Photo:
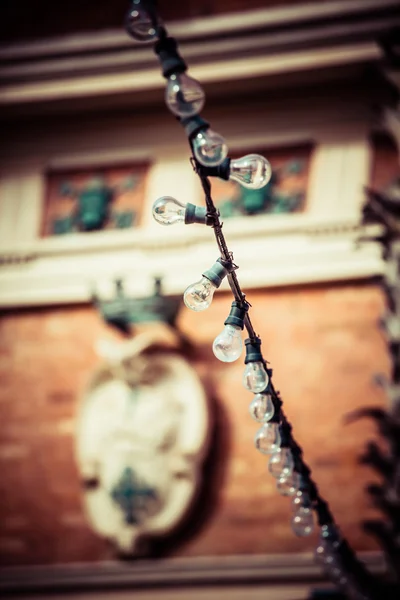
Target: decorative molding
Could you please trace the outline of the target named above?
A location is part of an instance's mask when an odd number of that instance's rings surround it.
[[[400,9],[397,0],[381,0],[378,6],[373,0],[335,0],[326,2],[256,10],[213,17],[206,17],[170,24],[171,33],[180,40],[184,54],[190,62],[191,73],[205,84],[229,82],[237,86],[252,78],[267,79],[277,75],[284,75],[283,82],[289,73],[329,71],[330,67],[347,69],[352,65],[376,63],[382,58],[382,52],[376,41],[394,27],[400,25]],[[43,102],[62,103],[65,109],[68,100],[80,101],[84,98],[95,101],[117,95],[122,98],[130,94],[129,105],[145,102],[143,94],[161,89],[165,84],[155,64],[151,47],[133,42],[124,31],[106,31],[26,43],[0,45],[0,104],[11,112],[19,105],[26,107]],[[218,86],[217,94],[224,94],[223,86]]]
[[[356,44],[322,48],[317,52],[313,49],[293,52],[277,53],[272,56],[261,56],[219,60],[215,59],[194,65],[191,69],[191,75],[205,83],[245,80],[302,71],[316,70],[352,64],[374,62],[382,58],[382,52],[374,41]],[[165,83],[159,71],[152,60],[152,68],[140,70],[140,76],[132,76],[132,67],[125,72],[96,75],[84,74],[80,77],[73,75],[67,78],[59,78],[52,80],[35,80],[31,82],[15,84],[3,84],[0,88],[0,105],[26,104],[36,102],[45,102],[103,95],[137,93],[164,88]]]
[[[380,0],[379,4],[374,0],[328,0],[322,3],[314,2],[306,2],[292,6],[280,6],[226,14],[217,16],[205,17],[170,23],[168,28],[173,36],[185,41],[198,38],[226,37],[227,35],[266,28],[280,28],[306,23],[317,24],[333,18],[337,21],[359,17],[360,19],[392,10],[398,9],[398,0]],[[123,47],[134,47],[143,49],[144,45],[133,40],[121,29],[117,30],[72,35],[25,43],[7,44],[0,46],[0,60],[5,62],[56,55],[60,58],[64,55],[101,51],[106,52]]]
[[[157,139],[148,181],[141,227],[127,230],[71,234],[59,237],[38,238],[38,232],[20,233],[17,206],[30,204],[40,212],[43,167],[37,169],[35,178],[31,166],[25,178],[17,162],[0,184],[4,199],[0,204],[0,218],[9,235],[8,242],[0,247],[0,307],[39,305],[89,301],[94,287],[105,297],[112,294],[112,283],[116,276],[123,278],[129,295],[144,297],[151,292],[154,276],[162,276],[165,294],[180,294],[194,278],[216,259],[211,230],[203,226],[162,228],[151,218],[151,206],[156,198],[166,194],[185,201],[202,201],[196,178],[180,153],[168,155],[161,146],[162,142],[145,127],[142,135],[138,131],[138,144],[143,147],[141,152],[152,154],[145,139]],[[328,125],[320,125],[331,109],[320,102],[318,111],[302,108],[300,112],[290,111],[291,102],[279,108],[259,107],[249,113],[240,125],[230,121],[229,115],[225,114],[227,135],[231,149],[264,146],[293,138],[295,143],[311,141],[315,144],[311,160],[306,212],[297,214],[260,216],[228,219],[225,224],[237,261],[243,271],[241,278],[246,288],[368,278],[382,273],[383,265],[378,245],[373,243],[356,247],[357,236],[363,232],[358,227],[364,186],[368,180],[370,153],[362,112],[350,107],[349,122],[343,113]],[[87,139],[95,150],[91,161],[89,151],[86,156],[93,165],[96,157],[106,158],[96,135],[87,130]],[[72,149],[77,140],[65,141],[66,153],[51,161],[66,164],[73,158]],[[50,135],[38,144],[37,155],[45,145],[53,148],[56,142]],[[120,128],[113,125],[109,130],[108,141],[118,137]],[[9,191],[16,184],[20,191],[17,204]],[[110,160],[122,154],[123,148],[117,148],[108,155]],[[268,134],[257,133],[257,125],[261,119]],[[39,223],[41,214],[31,214],[30,221]],[[281,126],[285,116],[285,126],[278,136],[273,129]],[[24,153],[19,151],[19,161],[25,161]],[[298,129],[300,120],[307,135]],[[51,133],[56,138],[61,134],[56,131]],[[164,261],[158,260],[162,252]],[[353,111],[358,114],[352,120]]]
[[[3,593],[48,594],[78,590],[92,591],[125,589],[135,591],[135,599],[140,591],[151,590],[154,595],[157,587],[160,591],[160,597],[163,597],[168,589],[186,587],[209,590],[210,586],[237,588],[247,586],[246,597],[251,597],[251,591],[255,585],[272,587],[279,585],[295,586],[295,590],[299,593],[299,586],[325,581],[319,566],[314,563],[312,554],[293,554],[280,555],[254,555],[168,559],[153,561],[141,561],[129,564],[118,562],[104,562],[96,564],[61,565],[29,567],[1,568],[0,573],[0,589]],[[361,560],[375,573],[381,573],[385,570],[383,556],[376,552],[360,553]]]
[[[79,251],[72,240],[50,240],[46,250],[44,243],[41,251],[38,246],[35,253],[27,249],[21,253],[20,263],[6,262],[0,268],[0,307],[39,305],[89,301],[94,287],[105,297],[112,295],[112,283],[117,275],[124,278],[127,292],[138,297],[147,296],[151,290],[154,276],[162,276],[165,294],[179,294],[200,273],[217,258],[209,238],[212,233],[208,230],[187,232],[182,238],[169,231],[157,233],[143,230],[136,240],[128,240],[130,232],[122,231],[110,236],[108,244],[101,233],[98,247],[95,239],[89,239]],[[275,220],[273,216],[257,217],[257,221],[248,216],[249,223],[227,222],[225,227],[234,245],[235,257],[243,271],[241,277],[246,288],[367,278],[381,274],[384,268],[379,245],[371,242],[357,247],[357,238],[364,233],[352,223],[334,222],[309,218],[305,215],[288,215]],[[163,264],[158,260],[161,252],[164,258]],[[3,260],[12,255],[2,254]],[[227,289],[224,282],[220,290]]]

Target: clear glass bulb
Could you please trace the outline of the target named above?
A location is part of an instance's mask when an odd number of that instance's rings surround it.
[[[157,38],[157,33],[150,15],[148,11],[143,6],[142,0],[133,0],[133,5],[128,12],[125,19],[125,27],[130,36],[140,42],[145,42],[153,40]]]
[[[340,556],[336,553],[340,546],[340,535],[336,527],[332,523],[321,527],[319,543],[315,551],[315,561],[326,567],[331,566],[329,567],[337,566],[337,562]],[[296,496],[293,500],[293,503],[295,503]]]
[[[296,493],[292,499],[292,507],[295,512],[299,507],[303,506],[310,507],[311,505],[310,497],[307,491],[305,490],[297,489]]]
[[[314,558],[316,562],[320,564],[321,566],[325,566],[326,565],[327,557],[328,557],[330,553],[328,549],[327,544],[325,540],[320,540],[318,545],[315,550],[314,554]]]
[[[270,472],[274,477],[278,479],[282,477],[287,477],[291,475],[293,471],[294,466],[294,462],[292,454],[289,448],[281,448],[273,454],[270,458],[268,467]]]
[[[269,161],[260,155],[254,154],[250,154],[239,159],[231,160],[230,165],[230,179],[236,181],[246,188],[256,190],[265,186],[271,180],[272,170]]]
[[[208,278],[204,277],[203,276],[201,280],[189,286],[184,293],[184,301],[186,306],[192,310],[197,312],[205,310],[209,307],[212,301],[214,293],[217,288]]]
[[[254,441],[256,447],[261,453],[266,454],[271,454],[279,450],[281,441],[281,438],[279,430],[279,423],[265,423],[258,431],[255,436]]]
[[[204,166],[208,167],[217,166],[223,162],[227,156],[228,152],[228,147],[223,137],[210,129],[199,131],[193,140],[193,149],[196,159]]]
[[[288,476],[283,476],[277,479],[277,490],[281,495],[286,496],[292,496],[296,494],[299,485],[299,481],[298,474],[292,471],[292,474]]]
[[[202,110],[205,102],[205,94],[199,82],[184,73],[180,73],[170,75],[167,85],[165,95],[166,104],[174,115],[184,118],[196,115]]]
[[[249,362],[246,366],[244,371],[243,378],[243,384],[245,388],[255,393],[258,393],[264,391],[268,384],[269,378],[267,373],[262,362]]]
[[[310,535],[314,529],[314,518],[313,511],[311,507],[300,506],[294,511],[293,516],[291,520],[291,524],[293,532],[298,536],[302,537]]]
[[[229,363],[238,359],[241,354],[243,349],[242,330],[239,326],[229,324],[224,327],[224,329],[215,339],[213,343],[213,350],[214,354],[220,361]]]
[[[185,223],[185,218],[186,206],[172,197],[164,196],[155,201],[152,210],[153,217],[159,224],[166,225],[171,225],[177,223]]]
[[[249,407],[249,412],[253,419],[260,423],[267,422],[273,417],[275,411],[274,406],[271,395],[266,393],[257,393],[254,397]]]

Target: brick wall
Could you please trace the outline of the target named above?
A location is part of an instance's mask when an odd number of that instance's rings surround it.
[[[90,306],[4,312],[0,319],[0,555],[2,564],[16,564],[95,561],[112,557],[111,548],[90,531],[82,511],[79,480],[74,460],[74,415],[78,396],[98,360],[93,343],[100,337],[117,338]],[[384,402],[383,394],[370,383],[374,373],[388,371],[388,361],[383,338],[375,324],[384,304],[380,290],[370,282],[339,285],[325,285],[252,292],[249,297],[253,305],[253,322],[264,341],[264,350],[274,369],[274,380],[285,401],[286,409],[323,493],[330,502],[344,531],[359,550],[373,549],[372,540],[361,533],[359,520],[371,514],[362,486],[373,474],[357,464],[357,456],[374,428],[366,422],[344,427],[343,416],[354,408]],[[204,489],[190,520],[167,544],[170,555],[197,555],[292,552],[312,549],[315,539],[296,539],[289,529],[289,501],[276,493],[273,479],[266,472],[266,459],[253,448],[252,439],[257,427],[248,414],[247,408],[251,395],[241,387],[242,363],[227,365],[215,360],[211,350],[212,340],[221,329],[231,301],[225,294],[218,294],[208,312],[196,314],[183,308],[178,325],[196,346],[193,363],[212,391],[215,425],[212,449],[206,464]],[[157,550],[162,553],[166,547],[159,543]]]

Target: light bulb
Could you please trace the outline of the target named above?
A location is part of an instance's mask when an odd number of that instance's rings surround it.
[[[291,475],[293,471],[294,466],[294,462],[292,454],[289,448],[281,448],[273,454],[270,458],[268,467],[270,472],[274,477],[278,479],[282,477],[287,477]]]
[[[249,407],[249,412],[253,419],[261,423],[264,422],[268,422],[273,416],[275,411],[274,406],[271,395],[266,393],[257,393],[254,397]]]
[[[192,142],[193,146],[193,150],[195,157],[203,166],[210,167],[217,166],[223,162],[227,156],[228,152],[228,148],[223,137],[210,129],[198,131],[194,137]]]
[[[250,362],[246,365],[243,376],[243,384],[245,388],[255,393],[258,393],[264,391],[268,384],[269,378],[264,366],[262,362],[256,361],[254,362]]]
[[[255,436],[254,441],[256,447],[261,453],[266,454],[271,454],[279,450],[280,446],[281,440],[278,423],[265,423],[258,431]]]
[[[229,363],[238,359],[242,352],[243,348],[243,343],[241,334],[242,328],[236,325],[229,324],[224,327],[222,332],[215,338],[213,345],[213,350],[214,354],[220,361]]]
[[[318,545],[316,549],[315,548],[314,558],[316,562],[323,566],[325,566],[327,559],[330,554],[327,544],[325,540],[320,540]]]
[[[292,472],[292,474],[288,476],[281,476],[277,481],[277,490],[281,495],[286,496],[291,496],[295,495],[298,489],[299,483],[299,478],[297,472]]]
[[[125,27],[130,36],[140,42],[145,42],[153,40],[157,38],[157,34],[151,14],[143,7],[141,0],[133,0],[133,5],[128,12],[125,19]]]
[[[310,497],[308,492],[307,491],[302,489],[298,489],[292,499],[292,507],[295,512],[300,506],[310,507],[311,505]]]
[[[209,279],[203,276],[201,280],[189,286],[184,293],[184,301],[186,306],[192,310],[197,312],[205,310],[209,307],[212,301],[214,293],[217,288]]]
[[[230,163],[230,170],[229,179],[236,181],[246,188],[256,190],[265,186],[270,180],[272,173],[271,165],[268,160],[261,156],[256,154],[250,154],[239,159],[231,160]]]
[[[311,507],[299,506],[294,512],[291,521],[292,530],[297,536],[302,537],[310,535],[314,529],[314,520],[313,511]]]
[[[166,103],[171,112],[177,116],[184,118],[196,115],[202,110],[205,100],[205,94],[199,82],[184,73],[174,73],[169,76],[165,94]]]
[[[332,545],[325,538],[321,538],[317,547],[314,555],[316,563],[317,562],[321,565],[326,568],[332,569],[334,567],[338,567],[338,561],[332,549]]]
[[[170,225],[178,223],[184,223],[185,221],[186,206],[174,198],[169,196],[164,196],[155,201],[152,211],[153,217],[159,224],[166,225]]]
[[[319,543],[315,551],[315,561],[326,567],[330,567],[337,566],[338,558],[337,552],[340,545],[340,535],[336,527],[332,524],[322,525]],[[295,496],[293,503],[295,502]]]

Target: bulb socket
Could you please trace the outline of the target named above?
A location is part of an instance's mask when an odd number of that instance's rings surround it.
[[[260,350],[261,343],[261,339],[257,337],[253,338],[248,338],[245,340],[246,352],[245,364],[252,362],[264,362],[263,357]]]
[[[187,66],[185,62],[178,52],[178,46],[175,38],[161,35],[158,41],[155,43],[154,50],[158,57],[160,62],[163,76],[167,79],[173,74],[178,74],[183,73],[187,70]]]
[[[243,331],[244,327],[244,319],[246,315],[248,310],[248,306],[245,306],[235,300],[231,305],[231,309],[229,315],[225,321],[223,325],[234,325],[240,327]]]
[[[219,288],[222,282],[225,277],[233,268],[231,264],[226,261],[224,261],[220,257],[213,266],[202,274],[202,276],[210,280],[216,288]]]
[[[310,489],[309,480],[304,474],[300,473],[299,476],[299,482],[298,489],[303,492],[309,492]]]
[[[288,428],[285,424],[281,423],[279,426],[280,435],[281,439],[281,445],[280,443],[281,448],[289,448],[290,446],[290,432]]]
[[[185,224],[199,223],[200,224],[207,224],[207,209],[204,207],[199,207],[189,203],[186,205],[185,220]]]
[[[194,116],[181,119],[179,120],[184,128],[189,140],[193,139],[200,131],[206,131],[209,127],[209,123],[202,118],[198,115],[194,115]]]
[[[214,167],[210,167],[200,166],[199,169],[202,175],[207,176],[217,177],[224,180],[229,180],[230,176],[230,168],[231,160],[228,156],[220,165]]]

